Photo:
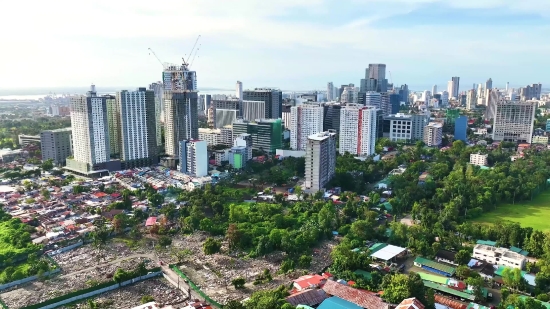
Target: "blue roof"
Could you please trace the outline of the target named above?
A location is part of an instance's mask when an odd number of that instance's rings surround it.
[[[479,244],[491,246],[496,246],[496,242],[495,241],[483,240],[477,240],[477,242],[475,243]]]
[[[336,297],[331,297],[329,298],[324,300],[317,309],[361,309],[363,308],[353,303],[343,299]]]

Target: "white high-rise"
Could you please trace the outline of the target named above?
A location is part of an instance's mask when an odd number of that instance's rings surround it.
[[[340,119],[346,119],[340,122],[339,139],[339,153],[342,154],[348,152],[355,155],[364,156],[374,155],[377,130],[377,115],[378,109],[373,106],[364,106],[355,104],[342,107],[340,111]]]
[[[207,143],[206,141],[192,140],[185,140],[179,142],[180,171],[187,174],[198,177],[202,177],[208,175],[208,164]]]
[[[327,87],[327,101],[330,102],[335,100],[333,99],[335,99],[333,95],[334,95],[334,87],[333,82],[328,82]]]
[[[266,117],[266,105],[265,101],[257,101],[243,100],[241,103],[242,117],[244,120],[248,120],[252,121],[257,119],[261,119]]]
[[[342,93],[340,102],[345,103],[357,103],[358,101],[358,96],[359,88],[357,87],[344,87],[344,89]]]
[[[305,172],[305,177],[304,186],[306,190],[317,191],[321,190],[333,177],[335,173],[336,161],[336,133],[327,131],[311,135],[308,137],[308,141],[306,149]]]
[[[494,109],[493,128],[492,139],[495,141],[506,141],[531,143],[534,126],[535,112],[537,108],[537,103],[532,101],[513,102],[501,100],[490,105]]]
[[[447,107],[449,104],[449,92],[447,91],[443,91],[441,94],[441,103],[443,107]]]
[[[365,105],[375,106],[376,108],[380,109],[382,104],[381,100],[382,102],[381,94],[378,92],[368,91],[370,92],[366,92],[365,97]]]
[[[309,136],[323,131],[323,119],[324,107],[319,104],[303,104],[303,105],[291,107],[290,134],[290,145],[293,150],[305,150]]]
[[[71,123],[73,138],[73,145],[74,161],[91,166],[100,163],[108,162],[110,159],[110,151],[108,127],[106,100],[104,97],[98,97],[93,84],[86,96],[75,96],[70,98],[71,110]]]
[[[425,126],[424,131],[424,135],[423,140],[426,145],[426,146],[430,147],[437,146],[441,145],[442,141],[443,131],[443,127],[441,123],[437,122],[431,122]]]
[[[476,98],[475,94],[476,94],[475,90],[471,89],[469,91],[468,89],[466,100],[466,109],[469,110],[475,109],[476,105]]]
[[[236,86],[236,95],[237,99],[243,100],[243,85],[241,81],[237,81]]]
[[[437,85],[433,85],[432,89],[432,93],[433,95],[437,94]]]

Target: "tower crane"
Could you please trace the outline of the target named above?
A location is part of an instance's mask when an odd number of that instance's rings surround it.
[[[149,52],[150,51],[149,55],[153,54],[156,59],[158,60],[161,65],[165,65],[163,63],[151,48],[148,48]]]
[[[190,64],[189,65],[189,66],[193,66],[191,65],[193,64],[199,50],[200,50],[201,44],[198,45],[200,46],[196,49]]]
[[[188,65],[189,67],[189,59],[190,59],[193,52],[201,36],[202,35],[198,35],[198,36],[188,57],[186,61],[184,57],[182,58],[183,62],[183,65],[187,67]]]
[[[393,78],[391,72],[392,71],[388,71],[390,76],[390,80],[393,85]]]

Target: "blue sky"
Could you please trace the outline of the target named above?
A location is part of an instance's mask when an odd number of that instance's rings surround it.
[[[138,87],[160,79],[162,67],[147,50],[150,46],[164,62],[179,62],[182,56],[189,53],[197,36],[201,34],[200,49],[192,67],[197,71],[199,87],[233,88],[236,80],[241,80],[246,88],[268,86],[291,90],[324,89],[328,80],[337,84],[358,83],[369,63],[386,63],[396,85],[406,83],[416,90],[429,89],[435,83],[442,89],[451,76],[461,76],[461,91],[492,76],[495,87],[503,87],[507,81],[514,87],[537,82],[549,85],[550,53],[550,0],[287,0],[268,1],[248,0],[189,0],[125,1],[109,0],[53,1],[31,0],[25,2],[13,1],[4,6],[0,27],[5,28],[0,56],[0,88],[67,87],[85,86],[93,82],[98,86]]]

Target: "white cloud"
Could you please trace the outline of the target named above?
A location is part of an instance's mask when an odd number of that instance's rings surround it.
[[[541,27],[505,29],[488,25],[411,26],[406,28],[383,28],[379,23],[385,19],[407,13],[424,4],[438,2],[455,7],[506,7],[518,10],[520,5],[535,7],[535,0],[510,1],[502,0],[473,1],[469,0],[351,0],[340,2],[333,0],[281,0],[275,1],[239,0],[191,0],[131,1],[83,0],[79,1],[57,0],[53,2],[35,0],[26,2],[10,1],[0,22],[3,32],[4,48],[0,49],[0,86],[47,86],[80,85],[92,82],[115,86],[142,85],[160,78],[160,65],[146,50],[150,46],[163,61],[176,62],[190,50],[198,34],[202,34],[200,51],[194,65],[198,72],[200,85],[206,87],[232,87],[233,81],[239,78],[249,84],[289,87],[319,84],[319,79],[348,78],[341,83],[357,82],[368,63],[385,62],[401,82],[414,83],[406,79],[416,75],[429,80],[428,74],[450,76],[455,71],[494,69],[504,64],[508,67],[505,71],[533,66],[537,58],[545,61],[549,46],[546,42],[536,43],[536,48],[522,43],[539,42],[539,36],[549,29]],[[339,5],[367,8],[365,16],[348,20],[333,8]],[[285,20],[285,13],[300,12],[305,18]],[[512,59],[518,55],[530,55],[521,66]]]

